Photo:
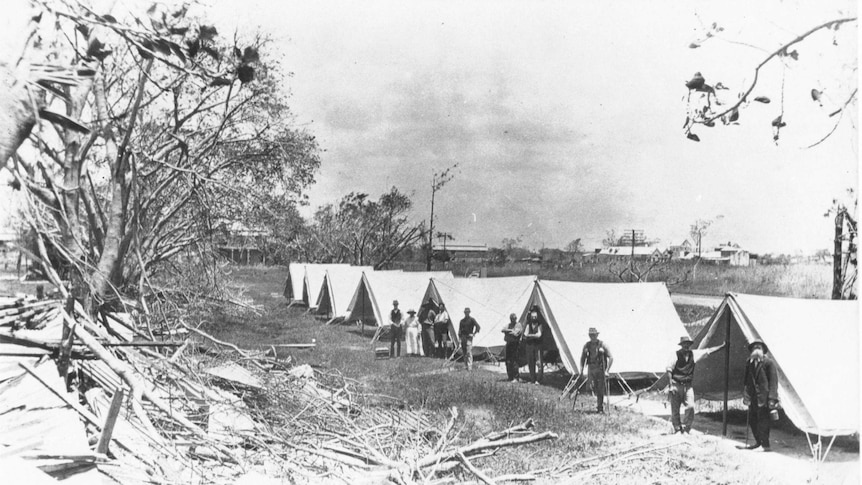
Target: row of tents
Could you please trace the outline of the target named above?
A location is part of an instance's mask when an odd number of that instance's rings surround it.
[[[581,349],[590,327],[596,327],[614,355],[613,377],[623,380],[661,376],[673,357],[680,336],[687,335],[664,283],[589,283],[543,280],[533,276],[486,278],[454,278],[450,272],[375,271],[371,268],[345,265],[291,264],[284,294],[292,304],[301,302],[330,319],[384,327],[394,299],[399,301],[402,310],[416,309],[421,319],[427,311],[445,303],[453,322],[449,335],[458,346],[456,327],[466,306],[483,329],[473,341],[474,353],[498,353],[505,345],[502,332],[514,312],[522,322],[535,304],[546,329],[542,345],[547,351],[558,351],[561,363],[570,374],[579,373]],[[729,342],[724,351],[711,354],[696,366],[695,393],[702,398],[715,400],[740,398],[749,342],[759,338],[766,342],[779,371],[779,396],[786,414],[799,429],[822,437],[857,433],[859,429],[859,324],[857,301],[795,299],[728,293],[702,331],[693,337],[695,348],[707,348]]]

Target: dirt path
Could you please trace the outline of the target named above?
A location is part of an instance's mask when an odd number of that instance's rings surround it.
[[[734,463],[727,463],[728,468],[752,476],[752,483],[813,484],[860,484],[859,452],[849,447],[845,447],[848,440],[844,439],[832,448],[824,462],[818,466],[812,459],[807,439],[804,434],[793,435],[781,429],[771,430],[772,453],[764,453],[759,450],[741,450],[737,448],[752,442],[745,425],[728,424],[728,437],[722,437],[722,421],[698,414],[691,435],[685,438],[716,449],[732,457]],[[638,402],[623,396],[615,396],[611,403],[619,408],[627,408],[644,414],[667,423],[667,433],[671,432],[670,409],[664,401],[642,399]],[[829,444],[825,439],[822,445],[824,450]]]

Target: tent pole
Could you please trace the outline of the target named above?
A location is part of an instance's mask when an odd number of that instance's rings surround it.
[[[727,323],[726,321],[725,348],[725,379],[722,416],[722,435],[726,437],[727,435],[727,420],[728,408],[729,386],[730,358],[730,344],[731,316],[729,312],[726,315]]]
[[[831,438],[830,442],[822,456],[820,460],[821,463],[825,461],[832,446],[833,445],[837,435],[833,435]]]

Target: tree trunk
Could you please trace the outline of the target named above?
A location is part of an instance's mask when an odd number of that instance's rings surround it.
[[[145,83],[152,64],[150,58],[139,76],[135,101],[129,116],[122,143],[118,146],[116,140],[116,134],[110,126],[106,124],[103,133],[109,157],[112,161],[111,174],[111,197],[108,210],[104,246],[92,281],[94,289],[103,300],[109,298],[114,288],[121,283],[123,258],[121,244],[124,236],[125,224],[124,204],[127,190],[126,175],[130,152],[127,150],[143,95]],[[107,120],[107,101],[105,93],[104,79],[98,79],[96,86],[96,106],[101,119]]]
[[[843,288],[844,284],[842,259],[843,253],[843,237],[844,215],[843,210],[839,209],[835,218],[835,229],[833,253],[833,280],[832,299],[838,300],[842,298]]]

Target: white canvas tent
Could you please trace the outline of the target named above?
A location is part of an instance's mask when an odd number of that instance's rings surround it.
[[[305,263],[290,263],[288,267],[288,276],[286,280],[283,295],[291,304],[301,300],[304,281],[305,269]]]
[[[347,267],[331,267],[326,269],[322,286],[319,297],[315,305],[318,313],[325,314],[331,319],[345,318],[349,315],[348,308],[354,292],[364,272],[370,273],[374,271],[371,266],[349,266]]]
[[[290,263],[288,267],[288,275],[283,294],[290,304],[301,303],[308,305],[309,301],[307,297],[306,287],[307,279],[306,275],[309,267],[313,273],[312,278],[316,280],[317,288],[313,291],[315,304],[322,281],[323,273],[327,267],[347,267],[350,265],[344,264]]]
[[[422,301],[423,304],[432,304],[436,307],[441,303],[445,304],[452,322],[449,332],[451,340],[457,349],[460,344],[457,334],[458,323],[463,316],[463,310],[468,306],[471,310],[471,315],[479,323],[481,330],[473,339],[473,347],[476,352],[484,352],[492,349],[497,350],[505,346],[503,330],[508,325],[510,313],[514,313],[520,317],[536,280],[536,276],[517,276],[515,277],[447,279],[432,278]]]
[[[729,341],[729,354],[723,350],[712,354],[700,361],[695,368],[695,394],[708,399],[723,399],[726,379],[729,399],[741,397],[749,342],[758,338],[764,341],[777,367],[779,382],[778,392],[781,405],[789,419],[801,430],[821,436],[832,436],[856,433],[859,429],[859,334],[858,301],[812,300],[747,295],[729,293],[709,321],[706,331],[699,334],[695,344],[698,348],[710,347]],[[730,372],[724,372],[727,364]]]
[[[353,294],[349,307],[348,321],[361,321],[363,325],[372,325],[383,326],[388,325],[389,315],[393,300],[399,300],[399,307],[405,315],[408,309],[412,308],[418,311],[429,282],[430,278],[447,279],[454,279],[452,272],[364,272]]]
[[[600,333],[599,338],[607,344],[613,356],[612,376],[624,379],[661,376],[677,348],[679,336],[688,335],[676,312],[664,283],[587,283],[539,280],[535,284],[531,295],[523,310],[522,320],[532,305],[537,305],[553,340],[542,339],[546,349],[556,346],[566,370],[574,375],[580,371],[580,359],[583,345],[587,340],[589,327],[596,327]]]
[[[303,281],[302,298],[303,303],[311,310],[315,309],[323,286],[323,282],[327,269],[332,268],[347,268],[351,266],[344,264],[306,264],[304,277]]]

